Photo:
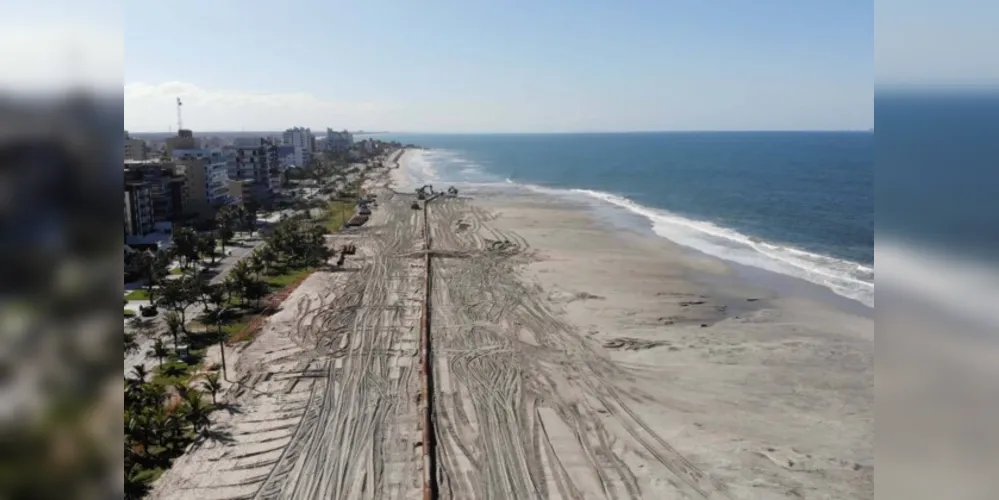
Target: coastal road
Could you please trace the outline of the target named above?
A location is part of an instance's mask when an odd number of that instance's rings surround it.
[[[163,319],[163,310],[161,309],[159,314],[152,319],[148,330],[149,334],[137,336],[138,347],[135,351],[124,356],[124,375],[128,377],[134,366],[141,364],[150,364],[150,359],[147,353],[154,344],[154,339],[166,331],[165,321]],[[217,270],[217,275],[211,279],[210,283],[215,284],[223,282],[235,265],[243,259],[249,256],[258,248],[264,244],[263,240],[253,237],[240,239],[237,245],[230,245],[226,247],[227,255],[220,260]],[[186,308],[185,313],[188,320],[196,317],[202,313],[204,307],[199,303],[195,303]],[[124,328],[131,328],[126,320]]]

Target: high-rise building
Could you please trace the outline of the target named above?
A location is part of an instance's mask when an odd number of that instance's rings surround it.
[[[311,162],[312,154],[315,149],[315,138],[310,129],[306,128],[295,127],[285,131],[283,137],[283,145],[294,147],[294,165],[301,167],[305,167]]]
[[[154,222],[180,222],[184,217],[184,210],[186,197],[184,176],[178,173],[176,163],[148,160],[144,161],[125,161],[124,177],[126,182],[144,182],[150,186]]]
[[[166,139],[166,152],[168,156],[173,156],[173,150],[184,149],[190,150],[198,149],[199,145],[198,141],[194,136],[192,130],[181,129],[176,136],[172,137]]]
[[[154,230],[154,224],[151,191],[149,184],[144,182],[124,182],[124,234],[126,239],[130,236],[143,236],[150,233]]]
[[[273,182],[272,178],[276,176],[280,177],[280,168],[278,152],[278,146],[263,138],[241,138],[236,140],[230,154],[228,175],[230,179],[247,180],[253,182],[253,194],[254,201],[260,204],[266,204],[271,195]]]
[[[178,172],[184,176],[187,201],[186,211],[202,218],[212,218],[216,209],[223,205],[229,203],[228,170],[227,161],[220,150],[188,149],[188,150],[174,150],[174,158],[178,166]]]
[[[146,142],[141,139],[131,137],[127,131],[124,131],[124,160],[134,160],[139,161],[147,159],[148,155],[148,148]]]
[[[315,137],[309,128],[294,127],[286,130],[283,135],[283,144],[300,147],[312,153],[315,141]]]
[[[353,137],[351,133],[346,130],[340,132],[336,132],[329,128],[328,127],[326,135],[326,148],[332,150],[342,150],[349,149],[353,144]]]

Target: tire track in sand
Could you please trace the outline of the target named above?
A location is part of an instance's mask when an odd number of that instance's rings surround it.
[[[436,387],[434,402],[438,440],[438,479],[441,495],[450,498],[661,498],[661,492],[644,491],[634,468],[643,461],[666,484],[672,484],[675,496],[706,499],[729,498],[726,487],[713,480],[656,433],[631,408],[618,384],[629,374],[592,349],[578,333],[549,310],[537,287],[525,284],[517,275],[517,267],[530,261],[528,243],[516,234],[489,227],[490,214],[464,200],[445,198],[434,202],[428,211],[434,237],[433,307],[435,314],[431,332],[438,360],[434,364]]]

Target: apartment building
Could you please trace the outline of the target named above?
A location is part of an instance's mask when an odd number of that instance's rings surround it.
[[[144,182],[126,182],[124,184],[124,233],[126,240],[130,237],[141,237],[154,231],[154,225],[151,188],[149,184]]]
[[[301,167],[307,166],[311,162],[312,154],[315,149],[315,137],[309,128],[295,128],[289,129],[284,132],[282,144],[285,146],[289,146],[293,147],[293,165]]]
[[[349,149],[353,144],[354,140],[352,134],[345,130],[340,132],[336,132],[329,128],[328,127],[326,134],[326,148],[332,150],[342,150]]]
[[[221,150],[195,149],[179,149],[173,151],[174,160],[177,164],[179,173],[185,177],[185,189],[187,201],[185,211],[202,219],[211,218],[219,207],[230,202],[228,180],[228,164]]]
[[[309,128],[294,127],[296,128],[287,129],[284,133],[283,136],[282,144],[302,148],[307,151],[311,152],[313,150],[314,140],[314,136]]]
[[[236,140],[230,154],[228,174],[230,179],[247,180],[253,183],[253,195],[254,201],[265,206],[269,201],[274,187],[280,185],[281,169],[279,158],[279,147],[264,138],[241,138]]]
[[[145,141],[140,139],[130,137],[128,132],[124,131],[124,160],[140,161],[148,159],[149,149]]]
[[[176,136],[172,137],[166,139],[166,152],[168,156],[172,157],[175,150],[190,150],[199,149],[199,142],[194,136],[192,130],[181,129]]]
[[[228,179],[227,182],[229,193],[230,202],[235,205],[243,206],[247,203],[255,201],[255,184],[252,180],[236,179]]]
[[[283,169],[286,169],[295,166],[300,166],[296,161],[295,147],[290,145],[282,145],[277,148],[278,165]]]
[[[144,182],[150,186],[154,221],[175,223],[184,219],[186,200],[185,177],[178,172],[176,163],[157,160],[134,161],[125,161],[124,170],[124,177],[127,182]]]

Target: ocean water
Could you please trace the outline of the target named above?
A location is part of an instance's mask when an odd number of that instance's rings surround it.
[[[654,233],[680,244],[720,258],[806,280],[872,307],[874,303],[874,211],[873,190],[874,134],[869,132],[749,133],[711,133],[542,134],[532,135],[391,135],[386,137],[430,148],[409,163],[415,181],[443,184],[492,184],[532,190],[556,196],[569,196],[642,216]]]
[[[877,258],[882,276],[881,287],[883,299],[916,301],[920,306],[965,322],[987,326],[992,332],[999,331],[999,170],[999,89],[890,90],[877,93],[874,100],[877,132],[876,209],[878,220]]]

